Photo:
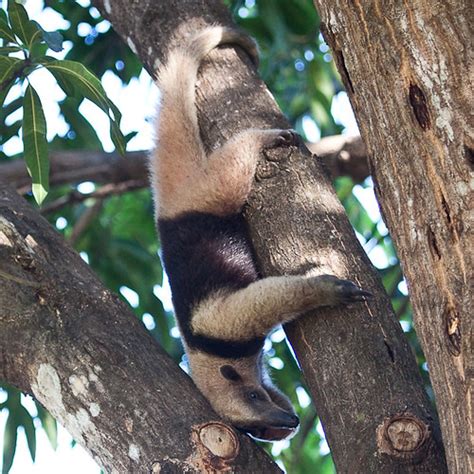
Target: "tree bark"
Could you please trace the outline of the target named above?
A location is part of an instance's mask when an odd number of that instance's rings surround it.
[[[50,154],[50,185],[69,184],[79,183],[85,181],[108,184],[113,183],[117,184],[130,181],[143,183],[143,187],[148,186],[148,151],[141,151],[129,152],[123,157],[116,153],[109,153],[98,151],[55,151]],[[308,148],[323,161],[330,174],[332,179],[341,176],[350,176],[356,181],[361,181],[367,177],[369,173],[365,147],[360,136],[335,135],[326,137],[315,143],[307,143]],[[15,160],[0,164],[0,178],[14,187],[21,193],[29,191],[31,187],[31,180],[23,160]]]
[[[472,315],[472,255],[473,151],[474,147],[472,113],[472,33],[473,3],[466,0],[394,2],[352,2],[315,0],[325,26],[325,36],[332,49],[355,111],[369,153],[378,199],[398,252],[410,291],[416,328],[427,360],[436,397],[450,473],[473,472],[472,375],[471,321]]]
[[[315,267],[323,273],[331,273],[352,279],[375,294],[374,300],[367,304],[344,308],[322,310],[301,319],[286,329],[301,365],[326,432],[338,472],[445,472],[445,465],[437,421],[426,395],[412,354],[377,275],[357,241],[341,206],[319,161],[313,160],[305,147],[270,152],[258,168],[255,188],[246,216],[260,266],[264,275],[301,272]],[[220,145],[230,136],[247,127],[277,128],[289,126],[243,52],[225,48],[213,52],[203,66],[197,90],[197,102],[202,137],[209,150]],[[163,2],[151,0],[133,3],[123,0],[105,1],[97,0],[93,2],[139,56],[151,74],[155,75],[169,48],[181,42],[183,37],[209,23],[231,24],[229,11],[217,0],[171,1]]]
[[[214,472],[228,468],[235,472],[282,472],[247,436],[240,435],[230,426],[220,420],[186,374],[175,364],[153,339],[127,306],[115,295],[105,289],[90,269],[41,216],[10,188],[0,185],[0,378],[35,396],[107,472],[157,473],[162,472]]]

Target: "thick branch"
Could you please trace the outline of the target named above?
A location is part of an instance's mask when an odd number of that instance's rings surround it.
[[[107,184],[112,183],[120,183],[126,181],[142,182],[145,187],[148,179],[147,166],[147,152],[142,151],[134,152],[128,152],[124,158],[117,153],[107,153],[100,151],[84,151],[55,151],[50,153],[50,185],[56,185],[70,183],[70,184],[88,181]],[[16,188],[22,193],[28,191],[31,186],[31,179],[28,174],[23,160],[15,160],[0,164],[0,178]]]
[[[316,0],[325,28],[325,34],[345,83],[370,155],[377,195],[408,281],[416,326],[428,364],[439,411],[450,471],[454,473],[473,472],[472,351],[472,248],[473,160],[474,152],[472,109],[472,2],[465,0],[447,0],[441,3],[416,0],[409,2],[382,2],[348,2],[340,0]]]
[[[106,184],[132,181],[143,183],[144,188],[148,184],[147,151],[128,152],[123,158],[116,153],[108,153],[97,151],[56,151],[51,153],[50,159],[51,163],[50,178],[51,185],[55,185],[68,183],[72,184],[87,181]],[[322,159],[330,173],[332,178],[345,175],[350,176],[356,181],[361,181],[367,177],[369,173],[365,148],[360,136],[334,135],[336,136],[325,137],[316,143],[308,144],[309,149]],[[29,191],[31,184],[31,179],[22,160],[15,160],[0,164],[0,177],[22,192]]]
[[[326,137],[315,143],[306,143],[309,150],[320,158],[327,169],[332,179],[342,176],[349,176],[356,182],[360,182],[367,178],[370,174],[365,146],[360,136],[335,135]]]
[[[396,320],[378,277],[357,241],[343,210],[319,162],[303,147],[290,151],[279,150],[259,166],[255,191],[248,210],[247,217],[260,266],[265,274],[275,274],[300,272],[311,267],[352,279],[377,296],[369,305],[357,305],[351,308],[322,310],[299,321],[287,329],[325,428],[337,468],[342,472],[394,472],[406,469],[416,472],[445,472],[443,453],[435,416],[426,395],[411,351]],[[201,133],[207,147],[213,148],[238,131],[250,127],[274,128],[289,126],[244,53],[225,48],[211,53],[209,62],[203,65],[197,93]],[[131,3],[125,0],[103,1],[95,0],[95,4],[134,49],[153,76],[170,47],[204,24],[231,22],[227,9],[217,0],[195,0],[186,2],[186,9],[179,0],[161,1],[151,0]]]
[[[0,378],[35,396],[91,454],[107,472],[208,472],[228,466],[237,472],[281,472],[247,437],[238,434],[229,426],[219,420],[190,380],[156,343],[126,305],[115,295],[104,288],[90,269],[74,251],[67,246],[59,234],[11,188],[0,186]]]

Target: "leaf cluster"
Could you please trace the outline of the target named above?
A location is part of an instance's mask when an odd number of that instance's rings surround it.
[[[12,86],[17,83],[26,83],[24,94],[18,106],[23,108],[22,133],[25,163],[32,180],[32,191],[36,201],[41,205],[49,190],[49,169],[46,122],[41,101],[36,91],[29,80],[29,76],[38,68],[44,68],[51,73],[69,98],[87,98],[97,105],[110,119],[112,140],[116,148],[122,155],[125,151],[125,139],[120,130],[121,115],[118,109],[108,98],[99,79],[82,64],[76,61],[56,59],[47,54],[49,49],[56,52],[62,51],[63,36],[58,32],[47,32],[36,22],[30,19],[23,5],[13,0],[9,0],[6,12],[0,9],[0,38],[2,42],[0,49],[0,105],[3,105]],[[10,138],[11,134],[1,138],[1,143]]]
[[[321,132],[322,136],[341,133],[342,129],[335,121],[331,113],[331,106],[334,95],[343,89],[328,47],[319,31],[320,20],[312,1],[308,0],[236,0],[228,3],[234,13],[236,21],[257,40],[261,53],[260,73],[277,100],[278,104],[298,131],[303,134],[302,119],[308,116],[314,120]]]

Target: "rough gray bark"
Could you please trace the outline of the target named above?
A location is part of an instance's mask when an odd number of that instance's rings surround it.
[[[129,181],[138,182],[148,185],[148,170],[147,165],[148,151],[128,152],[123,158],[117,153],[107,153],[99,151],[58,151],[50,153],[50,185],[55,185],[67,183],[78,183],[84,181],[93,181],[97,183],[121,183]],[[356,181],[361,181],[369,175],[365,146],[359,136],[334,135],[329,137],[325,137],[316,143],[308,144],[308,148],[324,162],[333,179],[345,175],[350,176]],[[22,160],[14,160],[0,164],[0,178],[16,188],[22,193],[31,190],[31,179]]]
[[[312,159],[305,147],[269,154],[258,170],[255,188],[247,213],[247,218],[261,269],[266,274],[294,273],[316,267],[322,272],[350,278],[377,296],[371,303],[347,308],[327,309],[301,319],[287,329],[325,429],[336,466],[340,472],[445,472],[445,465],[437,421],[426,395],[411,351],[396,320],[378,277],[357,241],[343,210],[319,162]],[[213,52],[203,68],[197,90],[197,101],[202,136],[208,149],[214,148],[234,133],[248,127],[289,127],[275,102],[252,68],[250,62],[243,52],[226,48]],[[96,0],[95,4],[138,55],[153,76],[168,50],[186,35],[206,24],[217,23],[230,24],[229,13],[221,2],[214,0],[164,1],[148,0],[131,3],[125,0],[104,1]]]
[[[162,472],[208,472],[228,468],[235,472],[282,472],[251,440],[220,420],[188,377],[157,344],[127,306],[116,295],[105,289],[91,270],[52,227],[12,189],[0,183],[0,378],[35,396],[107,472],[157,473]]]
[[[332,49],[352,103],[371,161],[378,199],[398,252],[409,287],[414,310],[415,325],[427,360],[438,407],[450,471],[454,473],[473,472],[472,379],[472,299],[473,189],[474,137],[472,115],[472,19],[474,15],[473,2],[466,0],[392,2],[348,2],[340,0],[315,0],[325,26],[325,37]]]

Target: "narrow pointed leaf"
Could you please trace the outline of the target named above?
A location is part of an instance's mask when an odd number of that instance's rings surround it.
[[[112,141],[117,151],[121,156],[125,155],[126,145],[124,137],[118,126],[115,121],[111,121],[111,128],[110,132]]]
[[[5,427],[4,432],[3,453],[2,474],[8,474],[9,471],[12,465],[15,454],[17,441],[17,430],[18,426],[16,421],[14,417],[10,411]]]
[[[55,419],[38,403],[36,403],[37,410],[38,412],[38,416],[41,422],[42,426],[46,433],[53,449],[56,450],[57,448],[57,423]]]
[[[32,460],[35,461],[36,449],[36,432],[31,415],[22,405],[19,411],[18,410],[17,416],[19,423],[24,428],[28,446]]]
[[[83,115],[79,113],[77,101],[68,97],[60,106],[61,113],[64,115],[66,122],[70,124],[73,130],[77,135],[77,137],[81,144],[80,146],[82,149],[95,150],[100,149],[101,143],[93,126],[85,119]]]
[[[43,62],[49,71],[53,76],[56,80],[58,84],[68,97],[72,98],[78,96],[78,91],[74,84],[74,80],[70,74],[65,74],[62,70],[55,68],[48,68],[47,64]],[[45,60],[50,58],[46,57]],[[51,62],[50,60],[47,62]]]
[[[37,42],[33,44],[32,43],[30,50],[30,56],[34,63],[37,59],[44,57],[48,49],[48,47],[45,43],[41,42]]]
[[[13,52],[17,52],[22,50],[22,48],[18,46],[3,46],[5,47],[0,47],[0,54],[5,55],[6,55]],[[1,36],[1,31],[0,34]]]
[[[41,30],[37,29],[36,23],[30,20],[26,11],[25,8],[14,0],[8,0],[8,12],[13,32],[22,40],[22,42],[30,48],[34,42],[41,40]]]
[[[21,61],[20,59],[2,56],[0,56],[0,107],[2,107],[5,99],[10,89],[14,82],[15,78],[15,71],[20,65]]]
[[[109,106],[112,111],[114,118],[114,120],[111,119],[110,126],[111,124],[111,138],[117,151],[123,156],[125,154],[126,144],[125,139],[120,129],[121,113],[115,105],[110,99],[106,98]]]
[[[49,163],[47,151],[46,124],[44,114],[40,100],[36,92],[30,84],[26,90],[24,99],[23,138],[25,160],[28,171],[32,179],[32,191],[37,203],[41,204],[48,192],[49,188]]]
[[[138,131],[133,131],[124,136],[126,143],[130,142],[138,133]]]
[[[87,68],[78,62],[65,60],[58,60],[45,63],[45,67],[53,73],[59,73],[71,80],[84,97],[88,98],[98,106],[110,117],[110,114],[108,102],[104,89],[98,78],[93,75]]]
[[[11,83],[2,87],[2,89],[0,89],[0,107],[2,107],[4,102],[7,95],[10,90],[12,84]]]
[[[23,99],[22,97],[18,97],[0,109],[0,122],[4,122],[6,118],[9,115],[17,110],[21,107],[23,106]]]
[[[45,63],[45,67],[54,74],[62,74],[63,79],[67,77],[74,85],[77,91],[90,100],[103,110],[108,116],[111,122],[111,138],[119,153],[125,154],[125,141],[120,128],[121,113],[115,105],[108,98],[99,79],[84,66],[78,62],[65,60],[58,60]]]
[[[14,136],[17,135],[21,126],[21,120],[19,120],[8,126],[2,125],[0,125],[0,145],[3,145],[5,143]]]
[[[7,15],[6,15],[5,11],[0,9],[0,37],[8,42],[12,42],[16,43],[16,39],[14,34],[8,23]]]

